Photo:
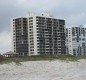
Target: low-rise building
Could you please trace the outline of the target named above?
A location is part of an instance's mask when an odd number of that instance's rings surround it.
[[[5,53],[2,55],[5,57],[14,57],[18,56],[18,53],[10,51]]]

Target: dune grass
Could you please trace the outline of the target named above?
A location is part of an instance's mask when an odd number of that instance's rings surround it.
[[[5,58],[7,57],[0,56],[0,64],[4,64],[14,62],[17,64],[20,64],[20,62],[31,61],[36,61],[49,60],[56,60],[69,61],[78,61],[80,59],[86,59],[86,56],[78,56],[64,55],[57,55],[59,56],[51,55],[39,55],[35,56],[25,56],[13,57]]]

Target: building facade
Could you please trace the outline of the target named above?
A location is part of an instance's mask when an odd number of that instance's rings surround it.
[[[66,28],[66,53],[72,55],[77,55],[75,56],[82,55],[86,55],[86,28],[83,27],[83,26],[80,26],[76,27]]]
[[[27,55],[28,53],[28,19],[24,17],[18,17],[20,18],[16,18],[12,19],[12,41],[13,45],[12,43],[13,47],[13,51],[17,53],[19,53],[19,55]]]
[[[48,14],[47,13],[40,15],[36,15],[31,13],[29,14],[25,17],[16,18],[12,19],[12,23],[13,35],[13,48],[14,52],[16,52],[22,55],[22,54],[25,55],[25,54],[32,55],[48,54],[52,54],[59,55],[64,54],[66,53],[65,38],[65,20],[59,19],[52,17]]]

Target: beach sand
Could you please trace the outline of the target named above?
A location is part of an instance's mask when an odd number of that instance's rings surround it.
[[[4,64],[0,65],[0,80],[86,80],[86,60],[80,60],[75,62],[65,61],[54,60],[52,61],[32,61],[22,62],[21,65],[17,65],[14,63]]]

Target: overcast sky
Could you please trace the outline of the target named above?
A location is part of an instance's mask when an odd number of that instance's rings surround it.
[[[10,19],[13,17],[25,15],[29,12],[33,12],[37,14],[43,13],[47,11],[48,12],[52,15],[58,18],[61,18],[66,20],[66,24],[67,28],[69,25],[70,27],[74,25],[86,25],[86,0],[0,0],[0,53],[3,53],[7,51],[11,50],[11,38],[10,34],[11,36],[10,27],[11,29],[10,23]]]

